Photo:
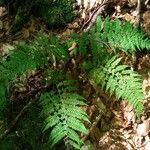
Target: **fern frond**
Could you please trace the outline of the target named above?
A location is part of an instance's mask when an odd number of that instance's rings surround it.
[[[119,100],[121,98],[125,100],[126,100],[134,107],[137,114],[141,113],[143,109],[143,106],[142,101],[144,97],[142,89],[142,85],[140,75],[129,69],[127,65],[120,65],[121,58],[116,59],[116,57],[112,57],[105,65],[98,68],[94,69],[90,72],[90,76],[93,81],[94,79],[94,82],[101,85],[105,91],[109,91],[112,96],[113,92]]]
[[[35,70],[44,67],[45,65],[49,65],[53,63],[54,59],[53,61],[54,56],[57,59],[61,60],[67,57],[67,51],[68,49],[67,44],[61,42],[58,38],[51,35],[50,34],[50,38],[48,38],[44,35],[40,33],[39,32],[39,36],[35,38],[34,42],[30,43],[30,45],[25,44],[21,44],[16,47],[11,55],[5,60],[0,64],[0,80],[4,81],[0,83],[0,88],[1,90],[0,95],[1,99],[0,103],[5,103],[5,94],[6,92],[9,88],[11,81],[13,81],[18,77],[19,77],[24,74],[28,71],[31,70]]]
[[[5,73],[5,78],[8,80],[14,80],[17,76],[21,75],[26,72],[26,71],[31,69],[31,70],[36,68],[36,63],[35,65],[34,58],[32,52],[32,50],[28,45],[24,44],[22,45],[18,45],[17,47],[7,60],[3,62],[2,66],[4,67],[2,68],[0,68],[2,70],[0,70],[2,74],[2,77]]]
[[[36,67],[32,53],[32,49],[27,45],[25,44],[21,44],[23,45],[18,45],[12,54],[4,61],[0,64],[0,90],[1,88],[0,97],[0,103],[6,104],[6,94],[9,88],[11,81],[15,80],[17,77],[23,75],[26,71],[30,70],[34,70]],[[3,109],[3,105],[1,105],[2,110]]]
[[[44,131],[49,129],[53,129],[52,130],[49,137],[49,141],[51,144],[51,148],[61,140],[65,138],[66,140],[67,138],[67,143],[76,148],[80,149],[82,142],[79,137],[77,133],[77,131],[87,134],[89,130],[87,130],[82,122],[83,121],[88,121],[88,119],[87,114],[79,107],[87,104],[83,101],[86,100],[81,96],[75,93],[72,93],[77,89],[71,86],[72,82],[73,81],[65,81],[57,85],[57,93],[52,92],[46,93],[43,94],[40,98],[40,102],[43,108],[42,113],[48,116],[45,120],[44,127]],[[70,88],[71,90],[68,89]]]
[[[38,34],[40,35],[39,37],[35,37],[35,41],[29,45],[26,44],[18,45],[14,51],[6,61],[2,62],[2,64],[0,67],[0,72],[2,73],[2,77],[4,75],[7,80],[13,80],[17,77],[15,76],[19,76],[26,72],[27,70],[31,70],[36,69],[45,65],[49,63],[49,61],[53,62],[53,56],[58,57],[56,58],[62,59],[67,56],[67,49],[66,45],[60,42],[57,37],[50,36],[50,38],[48,38],[44,35],[40,33]]]
[[[150,38],[143,32],[137,28],[132,25],[131,23],[127,22],[122,23],[119,19],[111,20],[108,18],[105,19],[103,23],[102,22],[100,17],[99,19],[98,17],[97,22],[94,28],[95,30],[95,34],[99,34],[100,39],[106,43],[108,43],[112,49],[112,50],[116,52],[117,47],[118,48],[128,54],[133,54],[137,52],[139,52],[146,49],[146,50],[150,50]]]
[[[104,33],[102,34],[106,34],[108,39],[108,43],[109,43],[111,47],[118,48],[120,48],[121,51],[122,49],[125,53],[132,54],[138,51],[142,51],[144,49],[150,49],[150,40],[143,32],[136,28],[130,23],[129,22],[121,23],[121,21],[117,20],[111,21],[107,21],[107,19],[105,23],[104,21]]]
[[[89,39],[89,34],[85,32],[81,33],[81,35],[76,33],[75,32],[72,36],[71,34],[71,38],[72,39],[68,40],[68,44],[72,43],[76,43],[77,45],[75,49],[74,47],[73,54],[76,56],[82,56],[83,57],[84,56],[85,57],[88,51]]]
[[[4,115],[1,114],[2,112],[2,110],[4,110],[6,106],[7,103],[6,98],[6,93],[7,89],[6,84],[4,80],[0,80],[0,113],[0,117]]]

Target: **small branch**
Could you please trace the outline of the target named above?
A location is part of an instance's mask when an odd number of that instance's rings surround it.
[[[140,28],[139,27],[141,26],[140,22],[141,24],[141,9],[142,1],[140,0],[138,0],[137,7],[136,12],[137,10],[136,23],[135,22],[136,27]]]
[[[82,139],[82,141],[86,141],[86,140],[90,134],[91,131],[94,130],[95,126],[96,127],[100,120],[102,116],[100,113],[96,118],[92,125],[91,126],[89,132],[90,130],[89,134],[85,135]]]
[[[135,26],[138,28],[142,27],[141,26],[141,10],[142,0],[138,0],[137,5],[136,12],[137,10],[137,15],[135,21]],[[137,69],[138,59],[135,53],[134,55],[133,53],[132,58],[132,62],[131,67],[134,71],[135,70]]]
[[[95,23],[98,16],[98,15],[102,14],[103,11],[104,13],[105,7],[108,5],[105,5],[110,3],[109,0],[104,0],[102,4],[101,3],[99,7],[98,5],[98,8],[93,12],[91,16],[83,25],[81,29],[82,30],[84,30],[84,32],[88,32],[93,25]]]
[[[5,132],[0,135],[0,140],[3,140],[11,131],[15,126],[18,121],[25,112],[26,110],[27,112],[27,110],[31,105],[32,107],[32,105],[36,100],[37,99],[33,99],[29,101],[20,112],[12,122],[9,128],[4,131]]]
[[[38,91],[41,91],[45,89],[49,88],[49,86],[41,86],[40,88],[33,91],[32,92],[32,93],[34,96],[23,108],[12,122],[8,128],[9,129],[7,129],[1,134],[0,135],[0,140],[2,140],[10,133],[17,123],[22,116],[34,103],[37,99],[38,94],[39,95]],[[31,95],[30,91],[27,95],[27,96]]]

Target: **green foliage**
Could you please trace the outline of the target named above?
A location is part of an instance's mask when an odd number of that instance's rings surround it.
[[[111,20],[108,18],[105,19],[103,23],[101,19],[102,18],[98,18],[97,23],[95,27],[96,34],[98,34],[99,35],[101,40],[110,46],[112,50],[116,52],[117,49],[119,49],[123,51],[128,54],[133,54],[140,51],[145,50],[150,50],[150,40],[146,35],[146,34],[137,28],[132,25],[131,23],[127,22],[122,23],[119,19]]]
[[[68,44],[72,43],[72,42],[77,44],[77,48],[75,49],[74,50],[74,55],[78,57],[82,56],[80,57],[86,57],[88,49],[89,41],[89,33],[85,32],[82,32],[84,33],[80,33],[82,34],[80,35],[76,33],[75,32],[72,36],[71,34],[71,38],[68,42],[70,43]]]
[[[42,146],[42,142],[40,142],[41,139],[40,138],[42,130],[42,123],[43,123],[39,117],[39,115],[41,107],[39,107],[35,104],[36,105],[33,105],[32,109],[30,109],[27,113],[26,111],[26,116],[23,116],[25,117],[21,119],[19,123],[17,127],[18,127],[18,131],[17,131],[19,136],[18,139],[19,141],[20,139],[20,143],[25,143],[23,144],[28,145],[28,149],[37,150],[41,150],[43,145]]]
[[[103,23],[99,17],[96,25],[87,33],[78,34],[72,35],[68,42],[62,41],[56,36],[50,35],[49,37],[40,33],[35,39],[34,41],[29,44],[18,45],[12,53],[6,59],[1,61],[0,68],[0,110],[6,108],[5,102],[6,103],[10,95],[9,89],[21,76],[26,74],[28,71],[41,69],[44,70],[44,77],[45,79],[43,83],[47,87],[40,96],[40,107],[42,107],[42,117],[46,118],[44,122],[44,127],[43,131],[47,131],[51,148],[58,144],[63,140],[65,144],[77,149],[81,149],[82,142],[80,139],[79,133],[87,134],[88,132],[83,123],[83,121],[88,121],[87,115],[81,107],[86,105],[84,98],[77,93],[77,89],[74,85],[74,83],[70,81],[74,75],[71,71],[72,57],[78,66],[74,67],[81,70],[79,71],[87,73],[90,81],[94,84],[100,85],[104,91],[111,93],[109,95],[115,94],[118,99],[123,99],[129,102],[134,108],[138,115],[142,112],[143,108],[142,99],[144,98],[141,86],[142,85],[141,76],[137,73],[133,71],[126,65],[122,65],[122,59],[116,55],[117,50],[120,50],[128,54],[132,54],[140,52],[150,49],[150,41],[148,37],[146,38],[145,34],[132,26],[130,23],[122,23],[118,20],[111,21],[107,18]],[[25,138],[31,142],[32,147],[35,147],[36,140],[32,139],[27,132],[24,131]],[[32,126],[31,119],[29,119],[23,129],[29,127],[31,133],[36,123]],[[68,49],[70,44],[69,42],[76,42],[76,47],[70,52]],[[56,1],[54,2],[60,5],[61,1]],[[50,86],[52,90],[49,92]],[[116,56],[112,56],[113,53]]]
[[[59,70],[47,70],[45,74],[45,81],[44,82],[48,84],[53,84],[51,85],[56,84],[57,84],[62,81],[66,78],[66,76],[64,72]]]
[[[2,150],[6,149],[4,150],[15,150],[15,148],[16,148],[14,143],[17,141],[14,139],[11,138],[13,137],[7,137],[5,140],[1,141],[0,142],[0,149]]]
[[[1,102],[0,100],[1,106],[5,106],[6,104],[6,94],[9,89],[10,85],[11,85],[11,81],[15,80],[18,76],[20,76],[26,72],[26,71],[32,69],[30,70],[35,69],[36,65],[34,61],[34,59],[32,59],[32,53],[31,49],[28,45],[24,44],[26,45],[18,45],[16,49],[15,49],[13,54],[12,54],[5,60],[1,63],[0,68],[0,76],[2,82],[0,82],[0,86],[1,92],[0,91]],[[0,109],[4,109],[4,107],[0,107]]]
[[[36,62],[40,67],[42,63],[44,65],[49,63],[51,63],[49,62],[53,63],[57,60],[65,59],[69,57],[66,56],[68,55],[67,51],[68,47],[66,43],[65,42],[61,42],[59,38],[56,35],[54,38],[54,35],[49,35],[51,36],[47,37],[44,35],[40,33],[39,32],[39,36],[37,37],[35,37],[35,41],[31,45],[33,48],[34,58]]]
[[[101,66],[98,68],[91,70],[90,74],[90,78],[94,80],[95,83],[100,84],[105,91],[109,91],[112,96],[113,92],[119,100],[121,98],[126,100],[133,106],[136,111],[137,114],[139,114],[142,112],[143,108],[142,100],[144,97],[141,84],[141,80],[140,75],[139,75],[130,69],[129,68],[127,65],[120,65],[121,58],[116,59],[116,57],[112,57],[111,59],[107,61],[107,63],[103,66]]]
[[[75,2],[75,0],[25,0],[27,1],[19,0],[0,0],[0,5],[4,5],[7,6],[8,10],[8,14],[14,16],[13,21],[13,22],[9,31],[10,34],[13,34],[20,30],[24,25],[27,21],[28,22],[31,15],[31,14],[38,18],[40,17],[47,25],[47,26],[55,28],[56,27],[63,27],[68,24],[67,23],[72,21],[74,19],[75,15],[73,7],[73,5]]]
[[[36,150],[40,150],[45,148],[43,142],[41,141],[42,137],[41,138],[42,128],[42,120],[39,116],[40,110],[42,108],[38,106],[40,105],[35,104],[31,109],[26,112],[26,115],[23,115],[21,119],[16,126],[17,129],[15,133],[11,132],[4,140],[0,141],[0,149],[3,150],[13,150],[20,149],[20,150],[25,148],[28,149]]]
[[[5,0],[0,0],[0,5],[4,5],[5,4]]]
[[[85,127],[81,121],[88,121],[88,119],[87,114],[79,107],[87,104],[83,101],[86,100],[81,96],[76,93],[76,88],[70,84],[73,84],[69,81],[65,81],[60,83],[57,85],[57,91],[55,92],[53,91],[45,93],[41,95],[40,100],[41,104],[43,107],[42,114],[43,114],[48,117],[46,117],[44,125],[44,131],[51,129],[51,132],[49,136],[49,140],[51,147],[51,148],[61,140],[64,139],[66,144],[68,145],[68,144],[72,146],[77,149],[81,148],[82,143],[77,132],[78,131],[83,133],[87,135],[88,131]]]
[[[92,55],[83,62],[82,67],[86,69],[89,73],[89,77],[92,81],[93,84],[97,84],[101,86],[103,90],[108,91],[112,95],[114,93],[119,100],[121,98],[128,101],[134,108],[138,116],[143,110],[143,105],[142,101],[144,98],[142,87],[142,83],[141,76],[137,73],[131,70],[129,66],[120,64],[121,58],[113,57],[111,56],[109,51],[117,52],[118,49],[128,54],[132,54],[136,53],[141,52],[145,53],[145,50],[150,50],[150,39],[141,31],[129,23],[122,23],[118,20],[109,20],[107,17],[103,22],[101,18],[98,18],[96,25],[89,31],[89,35],[86,37],[88,46],[91,50]],[[81,36],[80,41],[81,45],[85,43],[85,39],[83,41]]]
[[[16,77],[21,75],[27,71],[37,69],[46,65],[51,62],[52,63],[54,62],[53,57],[54,55],[56,59],[63,59],[67,57],[67,45],[63,43],[62,44],[58,38],[51,35],[50,36],[48,39],[46,36],[39,33],[39,36],[35,38],[34,42],[29,45],[26,44],[18,45],[12,54],[4,61],[2,63],[0,67],[0,71],[2,76],[5,75],[4,78],[9,81],[12,80],[14,80]]]
[[[73,11],[73,3],[76,1],[74,0],[52,0],[48,1],[44,1],[44,4],[43,1],[38,1],[33,8],[33,12],[35,16],[41,17],[47,24],[48,26],[52,27],[65,26],[68,22],[72,21],[75,15]]]
[[[38,37],[35,37],[35,40],[30,45],[24,44],[18,45],[14,51],[7,59],[2,62],[1,61],[0,70],[0,81],[1,79],[0,86],[0,90],[1,88],[0,95],[0,102],[1,106],[4,106],[6,103],[6,93],[8,90],[10,86],[12,81],[13,81],[19,77],[27,72],[27,71],[34,70],[41,68],[49,64],[55,63],[53,62],[57,60],[57,59],[62,60],[66,58],[67,56],[67,46],[66,44],[61,42],[58,38],[51,35],[50,36],[48,39],[44,34],[39,33]],[[2,109],[5,107],[0,107]]]

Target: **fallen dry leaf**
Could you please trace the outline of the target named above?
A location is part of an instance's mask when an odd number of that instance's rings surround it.
[[[20,38],[25,39],[29,38],[30,34],[28,29],[24,28],[23,28],[21,32],[22,32],[22,37]]]
[[[145,120],[140,124],[137,125],[137,127],[136,131],[138,136],[147,136],[149,134],[150,128],[150,120],[148,119],[146,120]]]
[[[0,7],[0,17],[1,17],[5,14],[6,8],[4,7]]]
[[[70,53],[76,46],[78,44],[75,42],[74,41],[69,49],[68,49]]]

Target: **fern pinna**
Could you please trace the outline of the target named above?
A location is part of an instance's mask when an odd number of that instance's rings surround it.
[[[52,91],[47,93],[44,93],[40,98],[40,102],[43,108],[42,113],[42,114],[46,116],[45,122],[44,125],[44,131],[51,129],[51,132],[49,136],[49,140],[51,147],[50,145],[51,148],[61,140],[64,139],[66,145],[68,145],[72,146],[77,149],[81,148],[82,143],[78,134],[78,132],[81,132],[87,135],[88,131],[82,122],[83,121],[88,121],[88,119],[87,114],[78,106],[84,106],[86,105],[85,100],[84,98],[76,93],[74,92],[76,91],[75,87],[70,84],[72,82],[68,81],[65,81],[60,83],[57,86],[57,90],[56,92]]]

